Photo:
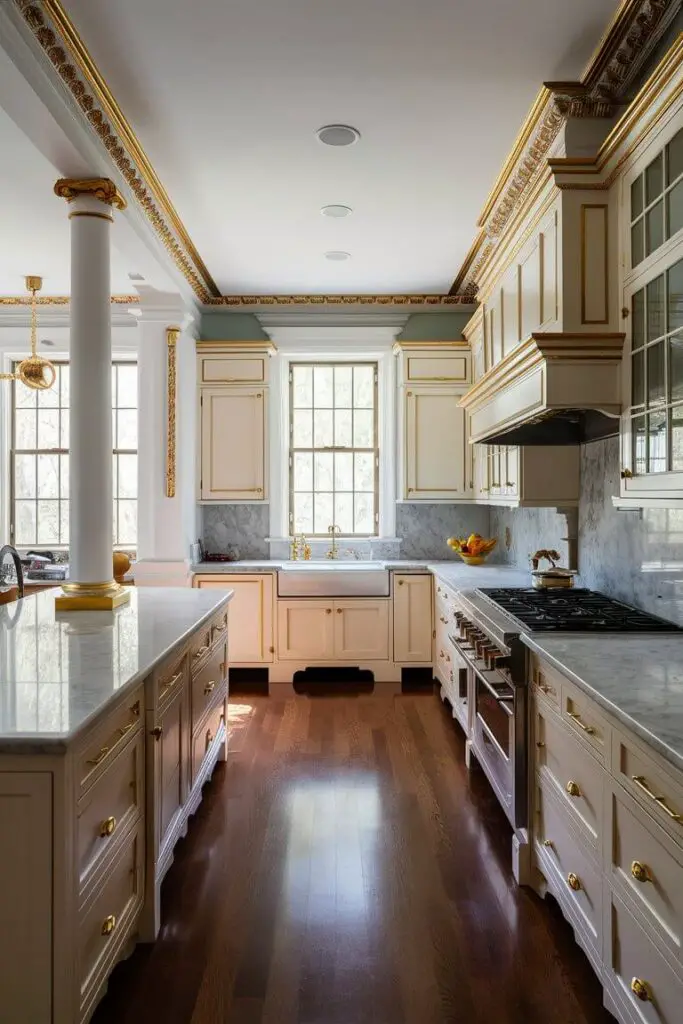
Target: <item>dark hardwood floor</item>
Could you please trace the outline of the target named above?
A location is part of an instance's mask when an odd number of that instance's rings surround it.
[[[131,958],[117,968],[93,1020],[95,1024],[367,1024],[615,1024],[602,1007],[601,988],[556,906],[515,885],[510,868],[510,829],[481,772],[465,771],[463,735],[435,694],[390,696],[297,697],[285,700],[257,697],[231,698],[231,752],[227,766],[219,766],[163,886],[163,928],[155,945],[138,947]]]

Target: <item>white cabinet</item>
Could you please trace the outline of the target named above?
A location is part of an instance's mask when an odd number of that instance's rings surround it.
[[[515,446],[474,444],[475,496],[478,503],[511,507],[570,507],[578,505],[579,493],[579,470],[580,450],[578,446]]]
[[[398,663],[432,663],[432,575],[404,574],[393,573],[393,605],[394,661]]]
[[[316,600],[294,599],[278,601],[278,659],[307,663],[331,661],[352,662],[356,663],[389,659],[389,600],[338,599]]]
[[[459,405],[459,392],[451,388],[426,385],[412,385],[404,392],[404,418],[405,486],[403,496],[405,500],[439,500],[462,499],[471,495],[470,475],[467,470],[471,454],[468,450],[465,435],[465,412]]]
[[[264,500],[267,496],[267,395],[264,387],[202,387],[200,397],[200,499],[205,500],[235,501],[244,500]]]
[[[229,664],[234,665],[272,663],[274,654],[273,623],[273,590],[274,576],[270,574],[241,574],[227,575],[201,574],[194,577],[193,586],[200,588],[231,589],[235,592],[230,607]]]

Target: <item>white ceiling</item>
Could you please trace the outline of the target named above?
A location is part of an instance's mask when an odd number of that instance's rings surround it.
[[[0,296],[26,296],[24,277],[29,274],[43,276],[42,295],[68,295],[70,291],[70,236],[66,204],[53,194],[53,186],[60,174],[50,162],[37,150],[9,116],[0,107]],[[133,292],[126,261],[116,248],[112,246],[112,293],[129,294]]]
[[[196,0],[62,0],[144,148],[222,293],[447,292],[475,235],[477,216],[543,80],[578,78],[618,4],[616,0],[526,0],[506,4],[492,0]],[[68,291],[67,227],[62,204],[50,194],[55,172],[0,118],[0,219],[11,245],[0,248],[0,293],[20,291],[24,272],[43,272],[49,291]],[[347,149],[326,148],[316,140],[314,129],[334,121],[352,124],[363,133],[360,142]],[[30,208],[16,202],[4,183],[18,170],[30,186]],[[330,202],[350,205],[355,213],[344,221],[322,218],[319,207]],[[322,257],[327,249],[345,249],[353,255],[348,263],[330,263]],[[111,290],[131,290],[120,276],[116,260]]]

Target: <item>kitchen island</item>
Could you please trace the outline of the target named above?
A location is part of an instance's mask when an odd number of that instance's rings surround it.
[[[0,872],[0,933],[13,936],[0,961],[1,1018],[28,1024],[73,1024],[87,1021],[103,993],[111,970],[139,939],[151,941],[159,929],[159,885],[173,858],[173,848],[201,799],[202,786],[227,751],[227,660],[229,591],[205,592],[181,588],[133,589],[130,604],[113,612],[55,613],[54,592],[50,590],[0,608]]]

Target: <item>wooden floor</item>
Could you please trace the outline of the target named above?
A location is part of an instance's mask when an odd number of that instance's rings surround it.
[[[482,774],[465,771],[463,735],[435,694],[392,697],[231,698],[231,753],[227,766],[219,766],[163,886],[163,928],[155,945],[142,947],[116,969],[94,1024],[347,1024],[606,1024],[615,1022],[601,1007],[601,988],[554,904],[516,887],[510,871],[510,829]]]

